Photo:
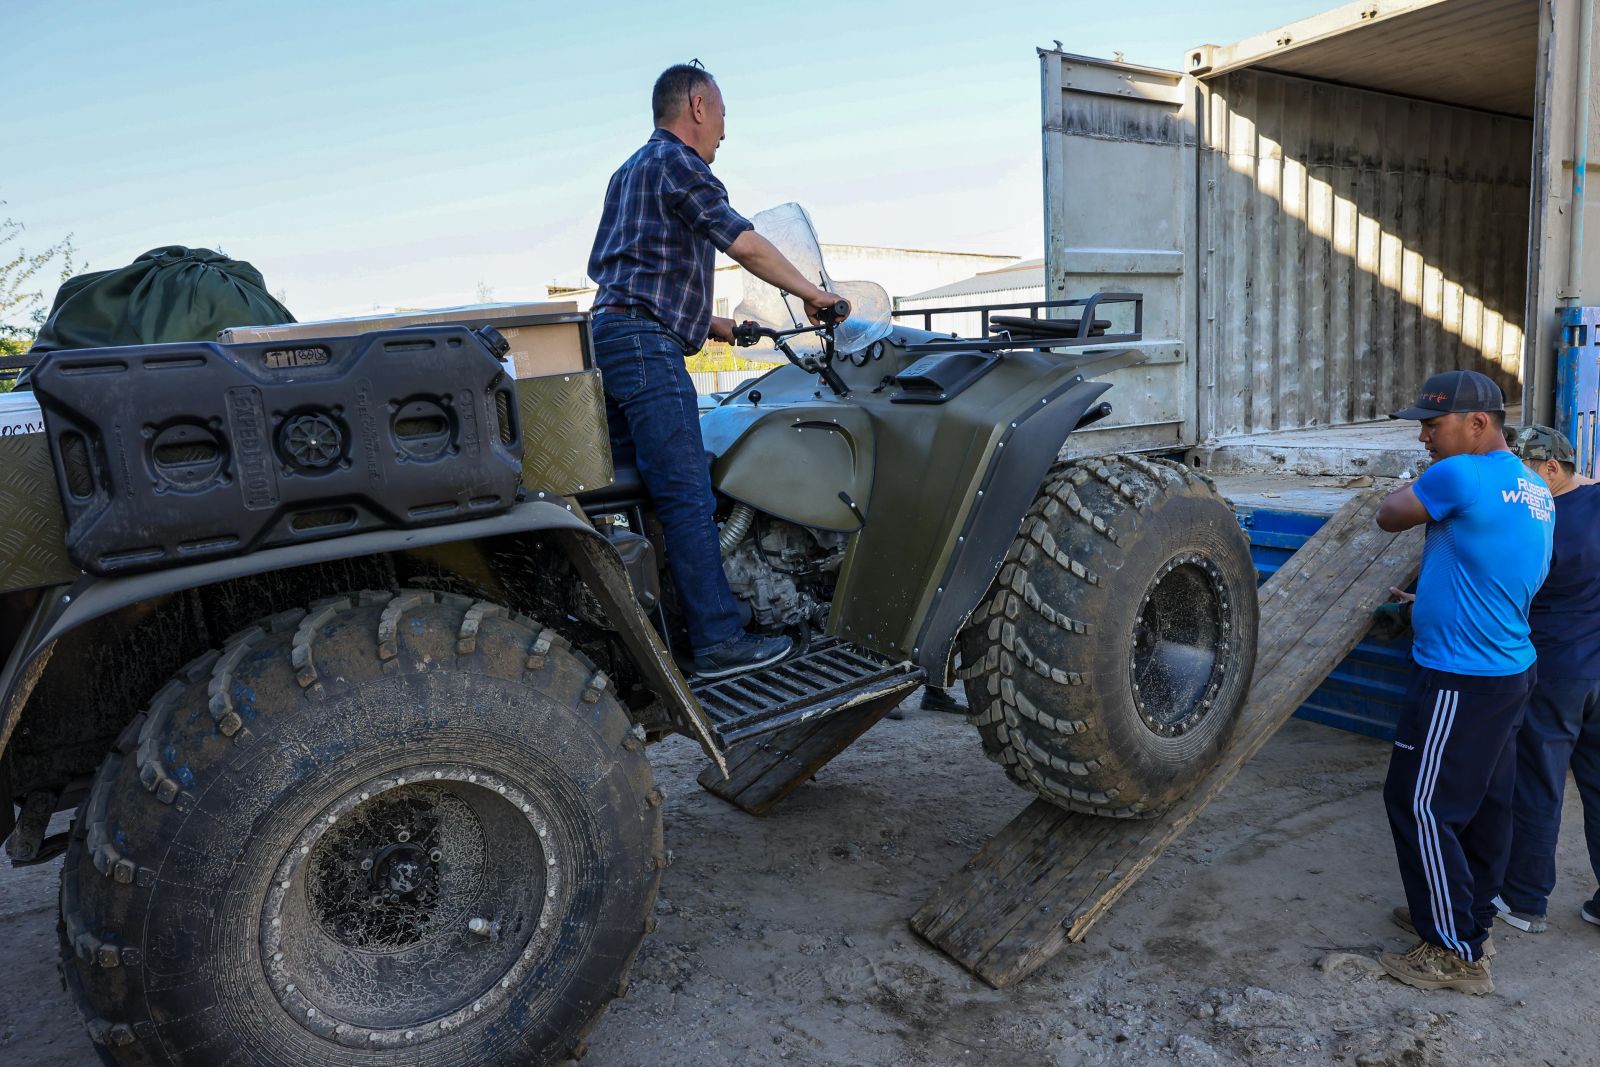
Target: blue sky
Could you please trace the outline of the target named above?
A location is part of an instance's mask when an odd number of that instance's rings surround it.
[[[255,264],[301,320],[376,308],[473,302],[482,284],[499,300],[542,299],[546,282],[581,278],[607,176],[650,132],[649,87],[664,65],[698,56],[718,78],[728,104],[728,135],[715,168],[746,215],[788,199],[807,205],[824,241],[1035,255],[1042,249],[1038,63],[1033,49],[1059,39],[1069,51],[1173,68],[1190,45],[1228,42],[1335,6],[1325,0],[959,3],[688,4],[374,0],[278,0],[270,4],[165,0],[0,0],[0,40],[7,42],[4,108],[7,156],[0,196],[37,246],[70,232],[92,270],[116,266],[164,243],[216,247]]]

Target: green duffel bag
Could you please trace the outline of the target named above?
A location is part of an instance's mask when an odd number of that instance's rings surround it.
[[[75,276],[62,284],[29,354],[35,356],[57,350],[174,342],[215,340],[219,331],[228,327],[292,323],[296,319],[268,293],[262,275],[251,265],[210,250],[168,246],[148,251],[125,267]]]

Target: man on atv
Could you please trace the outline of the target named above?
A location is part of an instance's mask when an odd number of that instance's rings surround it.
[[[698,676],[719,677],[772,664],[790,652],[790,639],[746,634],[741,611],[722,570],[711,483],[698,422],[696,395],[684,361],[710,338],[732,341],[733,320],[712,316],[712,279],[716,252],[724,252],[755,276],[804,300],[810,317],[841,299],[811,282],[729,204],[727,191],[709,167],[724,136],[725,109],[719,87],[703,66],[682,64],[669,67],[656,81],[653,93],[654,133],[611,178],[587,271],[598,287],[593,323],[596,362],[602,371],[613,458],[618,466],[636,465],[665,532],[667,558],[683,609]]]

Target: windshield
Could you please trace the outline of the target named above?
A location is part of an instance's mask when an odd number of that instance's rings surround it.
[[[888,335],[891,328],[891,300],[882,286],[870,281],[834,281],[826,270],[820,243],[808,213],[798,203],[787,203],[755,214],[751,220],[757,232],[771,242],[806,277],[851,302],[851,315],[835,329],[835,346],[840,353],[857,352]],[[808,325],[804,301],[745,272],[743,298],[733,314],[737,322],[748,319],[781,331]],[[815,334],[797,336],[791,344],[797,352],[818,351],[822,344]]]

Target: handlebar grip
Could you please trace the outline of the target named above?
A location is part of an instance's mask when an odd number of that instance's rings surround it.
[[[738,347],[749,347],[755,345],[762,337],[760,326],[753,321],[746,321],[733,326],[733,344]]]
[[[826,326],[832,326],[848,317],[851,309],[848,301],[841,299],[828,308],[820,309],[817,314],[818,321]]]

